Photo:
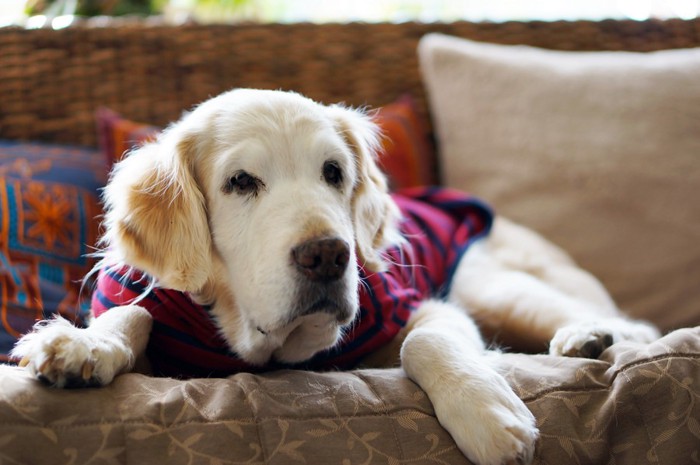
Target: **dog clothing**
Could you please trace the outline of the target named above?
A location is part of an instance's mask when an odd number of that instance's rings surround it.
[[[98,275],[97,286],[92,298],[92,311],[96,317],[114,307],[130,304],[141,297],[138,303],[149,311],[153,318],[153,327],[149,340],[147,354],[155,375],[183,378],[202,377],[221,377],[240,372],[259,372],[285,368],[313,370],[351,369],[357,367],[365,357],[391,341],[405,325],[412,312],[427,298],[444,296],[448,291],[452,276],[460,258],[473,241],[488,234],[494,217],[490,208],[480,200],[460,192],[442,188],[413,188],[391,195],[403,214],[399,229],[408,243],[386,250],[390,269],[384,272],[372,273],[360,268],[360,309],[355,321],[343,339],[332,348],[319,353],[305,363],[285,364],[272,361],[264,366],[250,365],[238,357],[230,348],[220,334],[208,307],[196,304],[183,292],[157,287],[148,291],[148,277],[127,269],[102,269]]]

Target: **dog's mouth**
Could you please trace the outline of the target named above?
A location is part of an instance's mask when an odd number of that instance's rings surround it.
[[[285,363],[299,363],[310,359],[315,355],[334,346],[340,342],[344,334],[348,332],[345,328],[352,324],[359,310],[359,302],[356,282],[350,273],[346,273],[345,279],[330,282],[315,282],[304,279],[300,279],[293,283],[294,290],[290,298],[285,298],[282,302],[273,300],[266,304],[263,297],[255,302],[249,311],[241,312],[248,316],[245,333],[240,339],[249,341],[244,347],[236,347],[236,352],[252,363],[257,364],[267,363],[271,359]],[[257,311],[252,310],[260,304],[268,306]],[[290,305],[285,309],[277,308],[281,304]]]
[[[313,303],[305,309],[299,312],[299,316],[311,315],[317,313],[326,313],[332,316],[334,316],[337,322],[340,326],[344,326],[350,323],[354,316],[354,311],[348,308],[347,304],[342,304],[336,301],[324,297]]]
[[[349,325],[353,320],[356,312],[346,304],[326,297],[322,297],[309,305],[296,309],[290,313],[290,317],[278,324],[272,325],[257,325],[256,330],[261,334],[267,336],[289,328],[293,329],[303,321],[305,317],[323,313],[329,317],[325,319],[329,324],[333,324],[341,328]]]

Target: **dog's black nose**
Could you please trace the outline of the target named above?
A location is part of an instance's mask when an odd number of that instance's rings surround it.
[[[311,281],[316,281],[325,282],[337,280],[342,276],[349,262],[350,252],[348,244],[344,240],[336,238],[326,238],[306,241],[292,249],[292,258],[298,270]]]

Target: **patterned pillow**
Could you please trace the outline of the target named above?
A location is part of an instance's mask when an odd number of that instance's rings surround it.
[[[107,172],[105,164],[97,151],[84,148],[0,140],[0,281],[2,322],[0,326],[0,362],[7,361],[7,355],[17,337],[29,330],[36,320],[59,314],[79,324],[83,324],[90,292],[81,293],[81,281],[94,262],[85,255],[92,253],[98,231],[100,210],[98,189],[105,184]]]
[[[380,162],[389,179],[392,189],[430,185],[437,184],[435,156],[427,137],[427,133],[417,113],[413,97],[406,95],[378,109],[374,117],[383,134],[383,152],[380,156]],[[96,114],[99,140],[102,151],[109,164],[119,160],[128,151],[154,138],[161,129],[154,126],[129,120],[109,108],[100,108]]]

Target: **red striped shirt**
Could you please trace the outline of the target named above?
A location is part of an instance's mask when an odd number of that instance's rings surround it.
[[[369,354],[388,343],[395,337],[423,299],[445,295],[458,260],[472,241],[487,234],[493,218],[490,208],[479,200],[457,191],[441,188],[416,188],[402,191],[392,196],[402,212],[401,231],[407,240],[407,244],[389,249],[387,253],[391,264],[386,272],[368,274],[360,267],[360,308],[359,315],[346,336],[334,347],[319,353],[304,363],[290,365],[271,362],[263,367],[251,365],[240,359],[229,347],[217,330],[216,324],[207,307],[196,304],[184,293],[168,289],[156,288],[147,293],[148,279],[138,273],[129,273],[127,269],[100,271],[92,302],[93,313],[98,316],[113,307],[129,304],[147,292],[139,303],[152,314],[154,322],[147,353],[155,374],[184,378],[196,377],[225,376],[239,372],[259,372],[282,368],[321,370],[354,368]]]

